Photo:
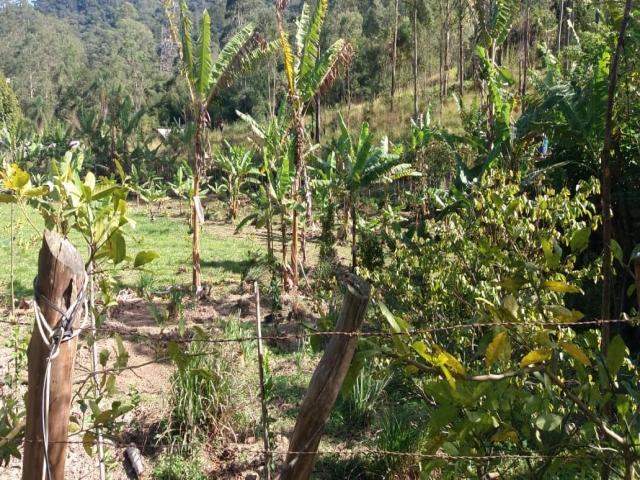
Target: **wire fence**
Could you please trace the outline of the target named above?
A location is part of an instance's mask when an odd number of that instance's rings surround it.
[[[638,325],[638,319],[624,318],[603,320],[584,320],[567,322],[545,321],[523,322],[512,321],[506,322],[476,322],[439,325],[423,329],[408,329],[401,331],[375,330],[350,332],[338,331],[316,331],[303,326],[303,330],[297,332],[271,335],[249,335],[229,337],[207,338],[192,334],[181,334],[179,329],[155,334],[131,330],[125,324],[121,327],[105,324],[95,328],[87,328],[84,332],[99,340],[103,336],[122,335],[132,340],[141,339],[156,342],[173,342],[186,345],[196,342],[204,344],[242,344],[248,342],[266,341],[277,342],[294,340],[299,342],[313,337],[388,338],[423,336],[437,333],[498,327],[512,328],[543,327],[547,328],[592,327],[615,324]],[[555,460],[560,459],[568,461],[584,458],[584,453],[579,456],[576,452],[606,452],[615,456],[618,452],[614,449],[605,450],[595,445],[578,446],[570,445],[560,451],[553,452],[525,450],[472,455],[453,455],[439,451],[435,453],[426,453],[418,451],[408,452],[369,448],[364,446],[335,448],[322,448],[315,451],[290,451],[276,448],[272,449],[259,448],[248,445],[237,444],[233,447],[236,452],[261,456],[265,458],[276,457],[316,455],[321,456],[337,456],[342,458],[367,457],[392,457],[419,462],[430,460],[448,464],[462,462],[476,463],[510,461]],[[173,358],[169,355],[160,355],[155,358],[137,364],[118,367],[98,369],[74,381],[74,385],[83,385],[98,376],[126,371],[132,371],[155,364],[170,362]],[[106,437],[103,443],[117,449],[134,446],[142,451],[157,451],[175,448],[175,443],[165,444],[152,441],[139,443]],[[89,440],[49,441],[50,444],[82,445],[86,447],[97,446],[99,441],[94,438]],[[211,350],[202,352],[180,352],[185,357],[195,357],[211,355]],[[76,436],[92,430],[82,430],[71,435]],[[524,369],[519,372],[525,374],[529,372]],[[0,323],[15,323],[0,320]],[[20,322],[24,326],[31,322]]]

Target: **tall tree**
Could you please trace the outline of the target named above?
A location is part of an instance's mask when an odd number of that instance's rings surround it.
[[[613,53],[609,74],[608,97],[605,121],[604,142],[601,158],[601,185],[603,254],[602,275],[603,279],[602,292],[601,319],[609,321],[611,314],[612,276],[611,242],[612,238],[611,195],[612,188],[611,157],[614,147],[613,128],[615,101],[618,79],[619,67],[624,48],[624,41],[627,27],[631,17],[632,0],[626,0],[623,16],[615,49]],[[602,350],[606,355],[610,334],[610,325],[606,322],[602,327]]]
[[[14,131],[21,117],[21,111],[15,94],[8,81],[0,71],[0,131],[4,129],[10,132]]]
[[[353,50],[350,44],[339,38],[322,55],[318,49],[323,25],[329,6],[329,0],[318,0],[314,11],[305,3],[297,23],[298,27],[295,38],[296,46],[295,53],[289,42],[289,38],[285,25],[284,15],[288,0],[276,0],[277,25],[284,64],[287,86],[287,96],[292,115],[292,127],[295,149],[295,174],[292,188],[294,199],[299,200],[302,179],[305,169],[304,154],[305,132],[304,119],[306,111],[317,95],[330,86],[336,78],[340,65],[349,63],[353,55]],[[297,289],[299,280],[298,269],[298,209],[294,207],[292,218],[291,261],[294,305],[297,309]]]
[[[200,209],[199,191],[201,180],[201,176],[204,171],[207,145],[207,135],[210,124],[208,108],[222,89],[230,85],[236,78],[240,77],[269,51],[269,47],[254,30],[251,24],[244,27],[232,37],[222,50],[214,63],[211,48],[211,21],[208,11],[204,10],[202,15],[200,36],[195,46],[192,37],[192,23],[187,5],[185,0],[180,1],[178,25],[174,16],[173,0],[165,0],[165,9],[174,41],[177,45],[182,71],[187,83],[189,99],[187,110],[188,117],[194,128],[192,165],[194,182],[191,220],[193,233],[192,246],[193,273],[192,278],[193,286],[197,294],[201,289],[200,244]]]
[[[392,112],[394,109],[394,104],[396,88],[397,53],[398,47],[398,32],[399,10],[400,0],[395,0],[394,15],[393,43],[392,48],[392,70],[391,83],[390,104],[390,108]]]

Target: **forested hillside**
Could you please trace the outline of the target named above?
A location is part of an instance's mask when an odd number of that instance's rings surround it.
[[[0,0],[0,330],[0,478],[34,480],[151,478],[155,480],[252,479],[636,479],[640,459],[640,0],[31,0]]]

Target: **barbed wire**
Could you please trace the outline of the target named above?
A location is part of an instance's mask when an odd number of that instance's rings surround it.
[[[294,333],[263,336],[259,337],[264,341],[300,340],[311,337],[329,337],[333,336],[356,337],[373,337],[390,338],[394,337],[427,335],[432,333],[468,329],[473,329],[493,327],[525,327],[529,326],[558,327],[589,326],[601,326],[607,324],[640,324],[640,319],[630,319],[593,320],[572,322],[553,322],[549,321],[519,322],[470,323],[438,326],[425,329],[420,329],[401,331],[356,331],[352,332],[336,331],[302,331]],[[186,337],[176,330],[158,335],[135,331],[126,331],[126,328],[118,328],[114,326],[103,326],[97,328],[94,333],[122,334],[138,338],[145,338],[156,341],[163,340],[178,343],[209,343],[214,344],[254,342],[260,338],[256,335],[250,335],[241,337],[217,338]]]
[[[502,453],[470,455],[453,455],[441,452],[434,453],[410,452],[371,448],[327,448],[314,451],[291,451],[284,449],[274,449],[252,448],[246,445],[230,444],[225,448],[240,453],[253,453],[259,455],[264,455],[268,454],[283,457],[290,455],[304,456],[309,455],[351,457],[362,456],[395,457],[440,460],[452,463],[463,461],[478,461],[482,462],[495,460],[544,459],[578,459],[583,457],[573,454],[564,452],[552,454],[545,453],[549,450],[532,451],[517,453]],[[162,444],[153,442],[141,443],[130,441],[108,439],[104,441],[112,447],[122,449],[133,446],[141,450],[164,450],[178,448],[202,446],[200,443],[187,443],[179,442]],[[582,450],[589,451],[605,451],[609,454],[618,452],[608,448],[603,449],[593,445],[571,445],[564,450],[575,452]],[[69,440],[65,441],[50,441],[49,444],[81,445],[85,447],[92,447],[97,445],[97,441]],[[24,439],[26,443],[43,443],[41,439],[35,440]]]

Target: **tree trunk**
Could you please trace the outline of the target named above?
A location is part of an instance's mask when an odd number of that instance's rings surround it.
[[[341,335],[333,335],[330,340],[310,382],[309,388],[302,403],[291,438],[284,466],[281,473],[281,480],[306,480],[310,478],[315,461],[315,455],[326,424],[352,360],[358,341],[357,336]],[[352,274],[348,274],[345,281],[347,287],[340,315],[336,327],[337,332],[353,333],[358,331],[364,319],[370,296],[370,286],[360,278]]]
[[[626,0],[624,14],[621,24],[615,52],[612,59],[608,90],[608,98],[604,136],[604,144],[601,159],[601,182],[602,212],[603,258],[602,273],[603,279],[602,292],[601,319],[606,320],[610,319],[611,311],[612,270],[611,257],[612,224],[611,211],[611,194],[613,181],[611,173],[611,153],[614,148],[613,129],[613,120],[620,59],[623,53],[625,32],[629,21],[632,0]],[[606,355],[610,336],[610,324],[606,323],[602,325],[602,350]]]
[[[448,91],[449,69],[449,60],[450,38],[450,11],[449,0],[445,0],[445,10],[444,33],[444,71],[443,94],[443,98],[446,98]]]
[[[417,21],[418,9],[417,0],[414,1],[413,17],[412,21],[413,35],[413,60],[412,64],[413,68],[413,115],[414,121],[418,121],[418,52],[417,29]]]
[[[464,0],[460,0],[460,6],[458,22],[459,51],[458,68],[459,88],[461,100],[464,94],[464,51],[463,30],[464,8]]]
[[[201,112],[197,121],[195,136],[195,150],[193,174],[193,193],[191,219],[193,235],[192,236],[192,283],[195,293],[199,292],[201,288],[200,242],[200,223],[197,208],[197,203],[199,199],[200,175],[204,160],[203,130],[205,126],[203,123],[203,114]]]
[[[561,0],[560,4],[559,19],[558,23],[557,42],[557,51],[556,55],[559,56],[561,48],[562,33],[563,29],[564,15],[564,0]]]
[[[283,208],[281,215],[281,237],[282,269],[282,287],[283,291],[286,291],[288,286],[287,283],[288,276],[287,271],[287,240],[286,217]]]
[[[636,287],[637,305],[638,310],[640,313],[640,258],[636,258],[634,262],[635,266],[635,283]]]
[[[271,194],[269,193],[270,189],[268,184],[266,190],[267,194],[267,208],[266,221],[267,241],[267,245],[268,255],[270,260],[274,259],[274,251],[273,218],[273,210]]]
[[[391,89],[390,106],[391,111],[394,111],[394,106],[396,86],[396,79],[397,57],[397,49],[398,29],[399,7],[399,0],[395,0],[394,19],[394,28],[393,41],[392,64]]]
[[[529,61],[530,22],[529,11],[529,1],[525,0],[525,21],[524,44],[523,66],[522,71],[522,89],[521,94],[524,99],[527,89],[527,84]]]
[[[295,201],[299,202],[299,194],[304,158],[304,147],[303,143],[304,139],[304,126],[302,116],[302,112],[296,112],[294,137],[295,139],[295,167],[296,169],[294,178],[292,195]],[[298,212],[296,208],[293,208],[292,223],[291,259],[292,281],[292,307],[294,311],[297,310],[299,277],[298,268]]]
[[[58,357],[52,360],[50,375],[48,437],[48,455],[51,475],[47,474],[45,466],[42,421],[43,393],[46,365],[46,360],[50,353],[49,347],[43,342],[38,327],[34,327],[28,350],[28,390],[26,404],[26,423],[22,478],[26,480],[43,479],[65,479],[68,433],[72,381],[77,342],[77,337],[60,344]],[[61,315],[56,309],[67,311],[79,296],[86,278],[83,260],[72,243],[55,233],[46,230],[39,255],[36,287],[42,299],[48,299],[56,308],[52,308],[46,301],[36,300],[48,325],[54,330],[61,320]],[[72,320],[75,329],[81,325],[82,308],[79,308]]]

